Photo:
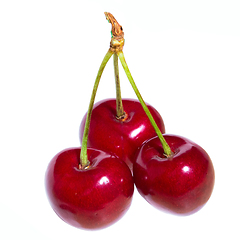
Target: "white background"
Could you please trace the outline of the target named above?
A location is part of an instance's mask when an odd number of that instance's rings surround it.
[[[129,0],[75,1],[52,0],[30,1],[1,0],[0,5],[0,102],[1,109],[0,136],[0,192],[0,239],[89,239],[157,239],[232,239],[240,239],[239,220],[240,185],[239,130],[240,116],[239,112],[240,48],[240,4],[238,0],[203,0],[133,1]],[[178,217],[160,212],[152,207],[135,192],[132,206],[126,215],[116,224],[104,230],[91,232],[73,228],[59,219],[52,210],[46,197],[44,185],[44,176],[48,163],[55,154],[65,148],[79,146],[78,130],[81,119],[87,110],[94,81],[101,62],[109,47],[111,26],[105,19],[104,11],[110,11],[123,27],[125,34],[124,54],[134,79],[145,101],[153,105],[161,114],[165,122],[167,132],[184,136],[201,145],[209,154],[212,159],[216,173],[216,181],[213,194],[207,205],[196,214],[186,217]],[[103,74],[95,101],[110,97],[115,97],[113,66],[111,58]],[[136,97],[120,65],[120,75],[123,97],[137,98]]]

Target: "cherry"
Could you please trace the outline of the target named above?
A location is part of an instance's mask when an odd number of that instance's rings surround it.
[[[110,226],[122,217],[130,207],[134,189],[134,185],[132,175],[129,169],[125,163],[117,158],[102,151],[88,148],[88,152],[89,166],[79,170],[80,158],[80,148],[70,148],[58,153],[50,162],[46,172],[45,181],[46,188],[49,201],[53,209],[60,218],[67,223],[75,227],[85,229],[99,229]]]
[[[126,212],[130,206],[134,189],[134,184],[132,174],[126,163],[114,155],[105,152],[97,149],[87,147],[90,123],[95,97],[99,82],[103,71],[108,61],[113,54],[110,49],[105,56],[100,66],[94,85],[90,101],[85,123],[81,148],[74,148],[65,150],[56,155],[51,161],[47,169],[45,181],[48,198],[53,209],[60,218],[69,224],[76,227],[84,229],[99,229],[107,227],[119,220]]]
[[[156,136],[156,133],[142,107],[142,106],[138,100],[128,99],[123,99],[122,102],[124,110],[126,114],[124,119],[117,119],[116,114],[116,99],[106,99],[94,104],[93,108],[88,138],[88,147],[96,148],[114,154],[126,162],[131,170],[133,163],[135,154],[140,145],[148,139]],[[164,133],[165,129],[162,118],[155,108],[147,104],[148,107],[160,130]],[[85,114],[80,126],[80,137],[82,141],[87,114]]]
[[[194,213],[203,207],[210,197],[213,189],[215,177],[213,165],[211,160],[207,153],[199,146],[195,143],[183,137],[174,135],[165,134],[163,135],[171,150],[172,154],[167,158],[158,137],[154,137],[143,144],[140,148],[133,167],[134,182],[140,194],[152,205],[157,208],[174,214],[187,215]]]

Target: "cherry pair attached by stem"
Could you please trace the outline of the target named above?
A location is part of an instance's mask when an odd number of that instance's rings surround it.
[[[175,214],[188,215],[197,211],[204,206],[210,197],[214,186],[214,169],[210,157],[201,147],[186,138],[174,135],[166,134],[163,121],[156,109],[144,102],[137,88],[126,63],[122,50],[124,43],[124,36],[122,28],[110,13],[105,13],[107,19],[112,25],[112,37],[109,50],[103,60],[96,78],[87,114],[83,118],[80,128],[81,148],[73,148],[64,150],[56,155],[49,164],[46,174],[46,189],[51,206],[61,219],[73,226],[85,229],[99,229],[109,226],[121,218],[127,211],[131,204],[135,184],[139,192],[150,204],[159,209]],[[106,64],[113,54],[114,63],[117,98],[104,100],[94,105],[94,101],[101,76]],[[139,100],[121,98],[118,67],[118,57]]]

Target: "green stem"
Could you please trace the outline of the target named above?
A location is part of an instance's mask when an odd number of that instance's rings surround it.
[[[125,117],[125,113],[123,107],[121,95],[120,81],[119,76],[118,58],[118,57],[116,53],[115,52],[113,56],[114,62],[114,69],[115,77],[116,93],[116,115],[117,119],[121,119]]]
[[[163,148],[165,155],[169,156],[173,153],[172,152],[169,146],[163,136],[161,132],[151,114],[142,97],[133,79],[129,69],[126,62],[124,55],[122,51],[118,51],[120,52],[117,52],[119,58],[127,76],[131,85],[132,85],[133,89],[135,92],[143,108],[149,119],[157,134],[159,138]]]
[[[92,94],[89,105],[87,116],[86,120],[85,125],[83,136],[81,151],[80,156],[80,163],[79,167],[82,169],[86,168],[89,164],[87,153],[87,145],[89,129],[90,125],[90,121],[93,107],[96,94],[99,83],[104,69],[107,63],[113,54],[113,52],[109,50],[105,56],[101,64],[95,81],[93,89]]]

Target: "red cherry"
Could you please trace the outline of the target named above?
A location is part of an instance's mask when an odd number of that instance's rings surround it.
[[[123,99],[122,101],[124,110],[127,117],[122,120],[116,118],[116,99],[106,99],[94,104],[92,113],[88,139],[88,147],[96,148],[115,155],[124,160],[128,165],[132,169],[135,154],[140,145],[146,140],[157,135],[150,122],[139,101],[131,99]],[[161,132],[165,133],[165,127],[162,118],[155,108],[147,104],[148,107]],[[82,141],[86,118],[86,114],[81,122],[80,131],[80,137]]]
[[[193,142],[185,138],[179,136],[166,134],[163,136],[173,152],[172,156],[167,158],[163,153],[164,153],[163,149],[158,137],[153,138],[143,144],[140,149],[133,168],[134,181],[139,192],[150,204],[159,209],[176,214],[188,215],[197,211],[204,206],[210,197],[213,189],[215,177],[213,165],[211,160],[206,151]]]
[[[131,204],[134,188],[133,179],[130,171],[126,164],[115,157],[98,150],[88,149],[88,155],[90,164],[87,169],[79,170],[80,148],[71,148],[58,153],[51,161],[48,166],[45,178],[46,190],[51,206],[58,216],[67,223],[77,228],[90,229],[100,229],[108,226],[114,223],[122,217],[127,211]]]

